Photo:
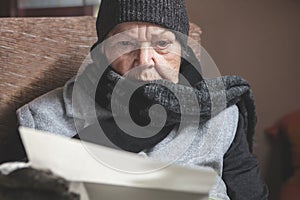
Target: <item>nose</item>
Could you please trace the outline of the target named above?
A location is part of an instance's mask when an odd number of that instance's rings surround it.
[[[142,47],[136,51],[136,66],[153,66],[154,64],[154,54],[153,50],[154,51],[152,47],[146,46],[148,47]]]

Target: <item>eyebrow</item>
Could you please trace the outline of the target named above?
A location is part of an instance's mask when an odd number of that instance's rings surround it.
[[[109,32],[111,33],[107,35],[108,37],[118,34],[124,33],[124,34],[131,37],[130,35],[126,34],[125,34],[127,31],[126,29],[122,27],[123,28],[116,29],[115,31]],[[154,34],[156,33],[154,33],[150,35],[155,35],[155,36],[159,35],[163,35],[167,33],[171,33],[175,34],[173,32],[165,28],[163,29],[165,30],[160,31],[162,30],[157,30],[160,32],[158,33]]]
[[[176,37],[176,35],[172,32],[168,30],[164,30],[162,33],[156,34],[152,34],[155,36],[163,36],[169,34],[167,35],[172,34],[170,35]]]
[[[164,36],[168,34],[173,34],[171,35],[176,37],[174,33],[168,30],[165,30],[159,33],[151,33],[151,36],[154,37],[159,37]],[[126,37],[135,39],[134,38],[134,37],[126,32],[125,30],[124,32],[122,32],[114,34],[112,33],[113,34],[109,35],[109,37],[120,34],[120,36],[124,35]]]
[[[151,34],[154,35],[163,35],[167,33],[172,33],[172,32],[168,30],[165,30],[160,33],[156,34]]]

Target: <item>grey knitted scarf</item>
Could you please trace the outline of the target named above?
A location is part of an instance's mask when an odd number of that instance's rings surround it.
[[[238,76],[225,76],[212,79],[203,80],[200,74],[196,72],[189,62],[183,60],[181,67],[181,73],[190,83],[190,85],[180,84],[175,84],[166,80],[158,80],[145,83],[143,86],[137,88],[130,98],[129,105],[126,105],[124,98],[128,88],[136,88],[136,82],[126,79],[117,73],[110,67],[105,70],[98,84],[95,99],[97,104],[111,112],[112,103],[121,115],[115,116],[108,120],[98,119],[104,131],[107,130],[107,137],[124,150],[136,152],[152,147],[167,136],[170,131],[176,124],[180,123],[183,115],[191,120],[198,119],[193,117],[200,114],[200,119],[197,123],[201,124],[206,122],[211,118],[215,116],[227,107],[236,104],[239,108],[240,113],[244,118],[247,137],[251,152],[254,131],[256,123],[256,115],[254,102],[251,89],[247,81]],[[124,133],[116,124],[114,117],[123,118],[131,118],[137,125],[146,126],[150,123],[149,108],[156,104],[162,106],[166,112],[167,116],[166,121],[164,126],[158,134],[150,138],[135,138]],[[93,76],[97,67],[95,63],[86,68],[80,79],[85,80],[81,83],[87,92],[90,85],[88,76]],[[163,121],[162,113],[155,112],[150,115],[159,121]],[[120,80],[122,83],[114,93],[117,97],[112,100],[112,93],[116,85]],[[196,107],[191,106],[191,97],[196,96],[198,103]]]
[[[134,121],[140,125],[146,125],[150,122],[149,113],[149,109],[152,105],[157,104],[163,106],[167,113],[167,120],[165,125],[169,126],[173,124],[179,123],[182,115],[188,116],[189,119],[194,120],[193,116],[198,115],[199,109],[190,106],[190,97],[196,95],[200,108],[200,119],[199,124],[204,123],[219,113],[227,107],[236,104],[238,105],[240,112],[245,118],[248,136],[247,137],[251,147],[252,145],[252,139],[256,122],[256,118],[255,107],[250,86],[244,79],[238,76],[225,76],[221,77],[200,81],[192,87],[179,84],[175,84],[165,80],[152,81],[137,89],[130,100],[129,105],[124,105],[123,96],[124,98],[124,91],[131,87],[136,87],[131,80],[123,81],[121,88],[116,93],[117,96],[114,100],[114,105],[123,112],[126,118],[130,114]],[[96,98],[97,103],[109,110],[111,110],[111,92],[117,82],[125,79],[112,70],[108,70],[104,77],[105,77],[101,85],[108,90],[104,90],[101,86],[99,89]],[[152,117],[159,119],[161,118],[161,113],[152,113]],[[182,97],[180,102],[173,92],[170,91],[174,91]],[[211,96],[213,96],[215,107],[212,111],[212,100]],[[225,107],[221,105],[223,102],[217,102],[226,100]],[[224,99],[224,91],[227,99]],[[220,105],[215,105],[219,103]]]

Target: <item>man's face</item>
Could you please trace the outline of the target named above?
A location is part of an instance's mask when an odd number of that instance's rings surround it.
[[[149,81],[161,79],[165,79],[178,84],[178,78],[181,60],[181,44],[177,41],[174,33],[164,28],[154,24],[137,22],[127,22],[118,25],[109,33],[107,43],[105,44],[103,49],[105,54],[113,69],[123,76],[136,80],[145,81]]]

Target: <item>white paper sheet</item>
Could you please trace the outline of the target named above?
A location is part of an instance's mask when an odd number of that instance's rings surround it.
[[[191,200],[201,199],[206,197],[216,180],[216,174],[213,170],[205,169],[194,169],[173,165],[148,173],[133,174],[115,170],[107,165],[106,160],[115,166],[122,166],[122,169],[134,169],[138,171],[145,169],[159,168],[163,164],[159,162],[143,158],[135,154],[117,150],[53,134],[22,127],[20,127],[20,134],[30,161],[33,167],[43,169],[50,169],[55,173],[71,181],[84,183],[91,199],[103,199],[107,200],[112,199],[132,199],[146,199],[145,194],[147,194],[149,199],[170,199],[174,200],[178,199]],[[101,159],[97,158],[99,155]]]

